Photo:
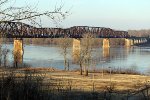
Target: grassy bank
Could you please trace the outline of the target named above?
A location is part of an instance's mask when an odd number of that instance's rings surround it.
[[[149,90],[149,85],[150,77],[148,76],[140,75],[118,74],[100,73],[102,72],[89,73],[89,76],[79,75],[79,71],[64,71],[52,68],[26,68],[16,69],[10,68],[12,69],[1,69],[0,72],[0,88],[1,90],[0,95],[2,99],[3,100],[35,100],[66,100],[66,98],[69,100],[101,100],[107,99],[110,100],[120,100],[124,98],[133,98],[137,97],[144,98],[148,98],[149,94],[145,94],[147,93],[145,91]],[[143,93],[142,95],[140,94]]]

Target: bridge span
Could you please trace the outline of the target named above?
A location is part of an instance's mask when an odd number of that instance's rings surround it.
[[[110,28],[100,27],[79,26],[75,26],[68,28],[62,29],[64,28],[39,28],[23,23],[19,22],[15,22],[1,21],[0,24],[0,33],[1,37],[8,38],[14,38],[14,62],[19,63],[17,62],[22,63],[23,61],[23,38],[73,38],[73,55],[76,55],[77,52],[79,56],[81,46],[80,39],[80,38],[84,38],[83,35],[89,33],[93,35],[94,37],[92,38],[103,38],[103,49],[104,55],[107,55],[109,51],[110,45],[110,38],[124,38],[125,40],[125,46],[128,47],[133,46],[131,45],[142,43],[147,42],[147,41],[146,37],[138,37],[130,36],[127,31],[124,31],[114,30]],[[105,54],[106,52],[107,54]]]

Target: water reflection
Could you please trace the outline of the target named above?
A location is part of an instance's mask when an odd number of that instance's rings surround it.
[[[103,68],[102,67],[106,68],[111,67],[112,69],[115,68],[125,69],[128,68],[136,70],[140,72],[145,73],[150,72],[150,47],[133,47],[129,48],[121,47],[113,47],[103,51],[103,49],[101,48],[96,48],[93,54],[94,54],[93,59],[94,57],[94,61],[93,63],[96,68],[93,69]],[[64,68],[63,65],[63,56],[60,54],[59,49],[58,47],[54,46],[41,46],[29,45],[25,45],[24,50],[24,63],[27,63],[33,66],[34,67],[51,67],[51,66],[62,69]],[[73,64],[72,59],[72,48],[69,49],[70,53],[69,55],[68,55],[70,67],[72,69],[79,68],[79,65]],[[11,50],[11,52],[9,52],[9,58],[10,64],[13,60],[12,52],[13,46],[14,45],[10,44],[5,46]],[[103,63],[101,63],[101,61],[106,61]],[[3,47],[5,47],[4,45]]]
[[[109,58],[110,56],[110,48],[109,47],[107,48],[103,48],[103,58]]]

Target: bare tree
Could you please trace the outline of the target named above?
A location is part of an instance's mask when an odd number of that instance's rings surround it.
[[[5,38],[1,38],[1,35],[0,37],[0,66],[2,66],[7,67],[8,59],[8,53],[11,51],[6,47],[8,46],[2,44],[6,44],[6,39]]]
[[[70,41],[73,40],[66,37],[65,38],[61,38],[60,41],[59,45],[61,54],[63,55],[64,59],[64,70],[69,70],[69,61],[68,57],[69,51],[68,50],[72,42]]]
[[[0,68],[2,65],[2,43],[1,32],[0,35]]]
[[[87,33],[83,35],[83,38],[81,42],[81,50],[80,54],[79,61],[78,60],[80,67],[80,73],[82,76],[82,72],[83,66],[84,64],[84,71],[86,76],[88,76],[88,71],[91,64],[92,56],[93,46],[92,46],[94,42],[93,43],[94,39],[93,36],[94,38],[93,34],[89,33]]]
[[[68,12],[68,11],[63,12],[62,10],[63,6],[63,5],[58,6],[60,7],[55,7],[53,11],[46,11],[42,12],[38,11],[37,7],[33,5],[32,6],[28,5],[22,7],[18,7],[14,5],[16,4],[15,2],[19,1],[17,0],[0,0],[0,20],[1,22],[6,21],[11,21],[9,22],[16,21],[28,21],[32,23],[33,24],[37,24],[41,26],[40,23],[41,19],[39,18],[42,16],[46,16],[52,20],[56,22],[61,20],[65,18]],[[38,17],[39,19],[37,23],[37,21]]]
[[[106,100],[112,100],[112,98],[113,94],[112,96],[113,92],[115,92],[115,83],[113,83],[111,84],[106,86],[104,89],[105,90],[104,97]]]
[[[83,75],[83,65],[85,56],[84,58],[85,55],[84,52],[81,52],[80,55],[81,56],[77,58],[80,58],[78,60],[80,67],[80,75]]]
[[[55,10],[49,11],[44,11],[42,12],[38,10],[37,5],[28,5],[28,4],[24,6],[16,6],[16,3],[20,0],[0,0],[0,22],[26,22],[31,24],[35,26],[42,27],[41,22],[41,20],[42,22],[41,17],[45,16],[43,17],[48,17],[50,21],[51,20],[54,21],[56,23],[63,20],[67,16],[68,12],[69,11],[64,11],[64,12],[62,11],[63,5],[56,6],[54,9]],[[0,37],[2,34],[3,33],[0,33]],[[7,51],[4,53],[7,54]],[[5,55],[4,57],[6,57]]]
[[[8,57],[9,49],[5,48],[2,50],[3,59],[3,63],[4,67],[7,67]]]
[[[0,43],[0,68],[2,64],[2,45]]]

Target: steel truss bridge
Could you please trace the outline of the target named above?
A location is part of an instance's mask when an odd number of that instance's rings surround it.
[[[24,49],[23,48],[23,38],[67,38],[74,38],[73,41],[73,58],[75,62],[78,58],[80,54],[80,52],[81,42],[79,38],[84,38],[83,35],[88,33],[93,34],[94,38],[103,38],[103,55],[104,57],[108,57],[109,56],[109,52],[110,42],[109,38],[125,38],[125,46],[128,47],[129,47],[135,44],[145,43],[147,42],[147,38],[145,37],[134,37],[129,35],[128,32],[124,31],[120,31],[114,30],[110,28],[100,27],[79,26],[76,26],[64,29],[60,28],[39,28],[23,23],[19,22],[15,22],[1,21],[0,24],[0,36],[6,38],[14,38],[14,62],[18,62],[21,64],[22,64],[23,60]],[[15,66],[17,66],[17,63],[16,64]]]
[[[129,32],[124,31],[120,31],[114,30],[110,28],[98,27],[80,26],[76,26],[64,29],[60,28],[38,28],[24,23],[18,22],[14,22],[2,21],[4,22],[0,22],[0,30],[2,37],[11,38],[62,38],[66,37],[71,38],[83,38],[83,34],[89,33],[93,34],[96,38],[128,38],[132,37],[127,33]]]

